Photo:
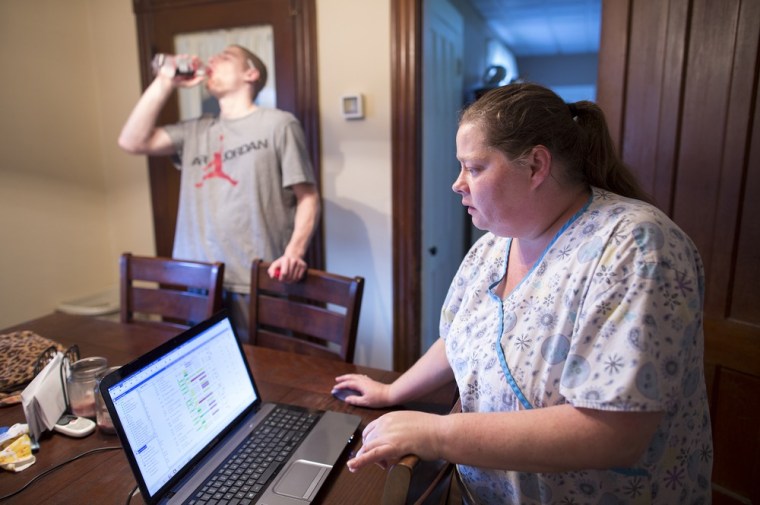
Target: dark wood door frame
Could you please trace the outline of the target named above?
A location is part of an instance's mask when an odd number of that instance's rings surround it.
[[[393,280],[393,366],[395,371],[405,371],[420,357],[421,299],[420,273],[421,269],[421,129],[422,125],[421,108],[421,15],[422,0],[391,0],[391,65],[392,121],[392,226]]]
[[[617,146],[622,145],[623,125],[623,117],[625,93],[618,90],[624,90],[627,74],[628,48],[630,34],[629,24],[631,5],[631,0],[603,0],[602,5],[603,19],[601,27],[600,44],[599,58],[597,84],[597,102],[604,111],[611,137]]]

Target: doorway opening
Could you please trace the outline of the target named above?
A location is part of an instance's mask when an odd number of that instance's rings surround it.
[[[497,38],[515,53],[520,78],[541,83],[553,89],[567,101],[595,98],[598,48],[601,20],[601,0],[555,1],[535,2],[535,6],[513,0],[504,0],[497,4],[483,0],[392,0],[393,90],[394,100],[392,136],[393,148],[393,163],[394,323],[394,369],[405,370],[415,362],[432,339],[437,338],[437,316],[441,308],[434,303],[423,303],[423,293],[441,288],[423,285],[431,248],[438,254],[443,254],[437,244],[428,244],[423,237],[429,225],[423,223],[425,214],[432,214],[424,205],[423,143],[427,126],[422,105],[426,99],[423,89],[426,78],[423,61],[426,54],[424,26],[427,2],[444,2],[455,8],[462,17],[464,28],[461,63],[463,94],[459,101],[458,108],[463,106],[475,90],[485,88],[488,68],[494,63],[487,61],[487,46]],[[517,25],[527,26],[525,9],[529,8],[555,23],[521,30],[508,45],[499,25],[506,26],[513,18],[521,19]],[[554,54],[522,54],[513,48],[530,34],[540,34],[547,41],[559,45]],[[581,27],[558,29],[555,24],[564,17],[567,24],[574,17],[567,9],[585,9]],[[581,41],[574,50],[566,50],[568,43],[560,44],[565,33],[576,33]],[[474,229],[465,242],[465,249],[483,233]],[[439,139],[438,146],[454,145],[454,134],[448,139]],[[448,287],[450,277],[434,281]],[[484,10],[490,5],[496,10],[492,13]],[[455,243],[453,248],[460,251],[461,243]],[[567,81],[572,77],[586,82]],[[458,115],[450,119],[456,125]],[[451,66],[448,76],[455,75]],[[455,172],[449,176],[453,183]]]

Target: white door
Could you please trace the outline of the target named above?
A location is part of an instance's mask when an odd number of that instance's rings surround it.
[[[455,141],[458,117],[463,103],[463,86],[462,63],[464,25],[461,15],[447,0],[423,0],[423,12],[422,133],[422,218],[421,327],[421,344],[423,354],[438,337],[440,310],[450,283],[465,253],[465,212],[459,197],[450,188],[458,172]]]

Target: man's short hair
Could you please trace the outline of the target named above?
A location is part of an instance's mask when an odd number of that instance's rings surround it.
[[[266,83],[268,75],[266,66],[262,60],[258,56],[248,49],[239,45],[232,45],[241,50],[248,61],[248,65],[253,66],[259,73],[259,77],[253,84],[253,94],[252,99],[255,100],[259,93],[264,87]]]

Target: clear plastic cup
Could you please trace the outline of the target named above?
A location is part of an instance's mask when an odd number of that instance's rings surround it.
[[[78,360],[71,364],[67,378],[67,391],[70,409],[73,415],[94,419],[96,415],[96,409],[94,392],[93,388],[97,382],[99,377],[107,368],[107,362],[106,358],[100,357],[90,357]]]
[[[107,434],[115,434],[115,429],[111,418],[99,389],[100,381],[108,374],[119,368],[118,365],[107,369],[100,374],[94,387],[94,394],[96,405],[96,423],[99,430],[100,431]]]

